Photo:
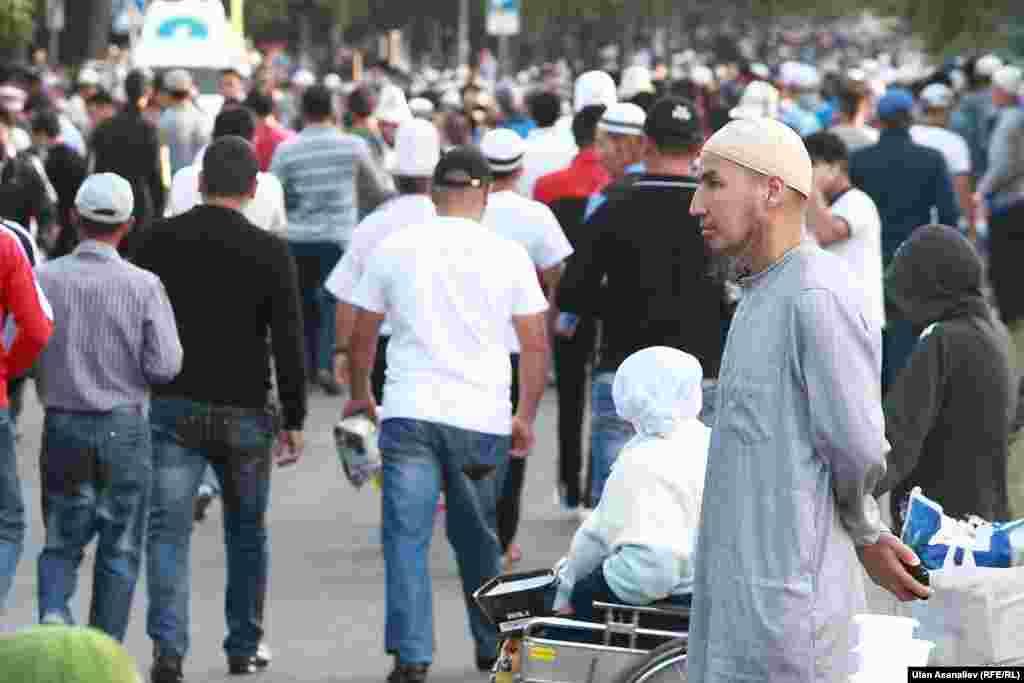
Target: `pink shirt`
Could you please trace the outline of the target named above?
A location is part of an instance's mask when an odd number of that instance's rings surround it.
[[[275,151],[279,144],[293,137],[295,132],[276,123],[270,124],[262,122],[256,128],[253,142],[255,154],[261,171],[267,172]]]

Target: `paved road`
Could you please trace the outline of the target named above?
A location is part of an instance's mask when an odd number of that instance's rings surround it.
[[[384,564],[378,541],[379,495],[368,488],[358,492],[347,483],[338,467],[330,431],[342,403],[317,392],[311,396],[306,456],[297,467],[276,472],[272,484],[271,531],[271,571],[267,639],[276,655],[269,671],[242,680],[287,683],[384,681],[392,661],[383,652],[384,608]],[[206,522],[196,528],[193,545],[192,650],[185,667],[188,683],[215,683],[239,679],[227,676],[221,645],[224,634],[223,601],[225,565],[219,504],[213,505]],[[549,568],[565,551],[577,524],[560,513],[553,502],[556,475],[555,394],[548,390],[537,422],[537,444],[528,469],[520,541],[525,553],[521,568]],[[430,683],[451,683],[484,680],[476,671],[454,557],[443,535],[443,519],[438,522],[432,548],[431,573],[433,581],[437,648]],[[7,615],[0,620],[3,628],[34,623],[36,558],[42,542],[37,461],[42,414],[29,387],[18,447],[25,493],[30,509],[30,530]],[[151,644],[145,634],[145,577],[139,582],[127,646],[145,672],[150,664]],[[87,615],[92,571],[91,551],[81,570],[81,588],[73,607],[78,618]],[[872,602],[877,610],[889,603],[874,590]]]
[[[225,564],[219,503],[212,506],[206,522],[198,526],[193,540],[192,651],[186,662],[186,681],[194,683],[247,680],[286,683],[384,681],[392,660],[383,653],[384,609],[384,563],[378,540],[379,494],[367,488],[357,493],[344,478],[336,458],[330,431],[342,403],[317,392],[311,396],[306,456],[297,467],[276,471],[272,482],[271,531],[271,571],[267,639],[276,657],[266,673],[242,679],[227,676],[221,645],[224,634],[223,599]],[[546,397],[537,423],[538,444],[529,464],[520,537],[525,556],[521,567],[551,567],[566,549],[577,524],[561,517],[553,502],[556,475],[555,396],[552,389]],[[484,680],[476,672],[454,556],[444,537],[442,520],[438,520],[431,558],[437,643],[430,683]],[[7,614],[0,618],[4,627],[27,625],[35,620],[36,559],[44,536],[40,519],[38,460],[42,414],[31,387],[26,390],[26,408],[20,424],[22,437],[18,445],[25,496],[29,505],[30,529]],[[126,645],[146,672],[151,660],[151,644],[145,633],[145,577],[138,586]],[[81,586],[73,608],[77,619],[87,618],[92,571],[91,551],[81,569]]]

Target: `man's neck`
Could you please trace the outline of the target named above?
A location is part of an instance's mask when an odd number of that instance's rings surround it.
[[[827,196],[827,198],[830,204],[834,203],[837,199],[845,193],[852,187],[852,183],[846,175],[837,180],[835,186],[831,189]]]
[[[780,218],[786,222],[782,225],[768,227],[763,234],[763,240],[752,256],[750,263],[750,274],[757,274],[766,270],[778,262],[790,251],[802,242],[802,217],[788,217]],[[798,229],[793,229],[792,225],[797,225]]]
[[[306,124],[306,128],[315,128],[322,129],[332,127],[334,123],[329,119],[324,120],[315,121],[311,120],[307,120]]]
[[[241,212],[249,201],[248,197],[232,197],[210,196],[203,196],[203,203],[208,206],[235,210]]]
[[[123,234],[122,236],[119,230],[117,233],[109,235],[93,236],[85,236],[82,242],[94,242],[117,249],[122,240]]]
[[[494,182],[492,189],[492,193],[495,193],[507,191],[514,191],[517,187],[518,178],[505,178]]]

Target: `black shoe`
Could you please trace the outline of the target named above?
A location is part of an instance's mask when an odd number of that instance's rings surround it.
[[[498,659],[497,657],[482,657],[478,656],[476,659],[477,670],[484,673],[491,672]]]
[[[183,683],[182,662],[182,657],[166,655],[156,655],[150,673],[150,679],[151,683]]]
[[[194,502],[194,522],[205,522],[207,510],[215,498],[212,494],[203,492],[198,494],[197,495]]]
[[[256,653],[250,656],[228,656],[229,673],[232,675],[242,675],[258,673],[267,668],[271,662],[272,656],[265,644],[261,643]]]
[[[389,675],[387,679],[387,683],[425,683],[429,666],[428,664],[401,664],[396,661],[395,667]]]
[[[316,382],[324,391],[328,396],[337,396],[341,394],[342,389],[334,377],[333,373],[328,370],[320,370],[316,376]]]

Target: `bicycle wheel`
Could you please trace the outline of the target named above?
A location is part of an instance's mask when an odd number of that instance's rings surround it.
[[[687,642],[683,640],[675,640],[664,644],[649,653],[649,655],[633,666],[625,670],[616,677],[614,683],[684,683],[687,679],[686,672]]]

